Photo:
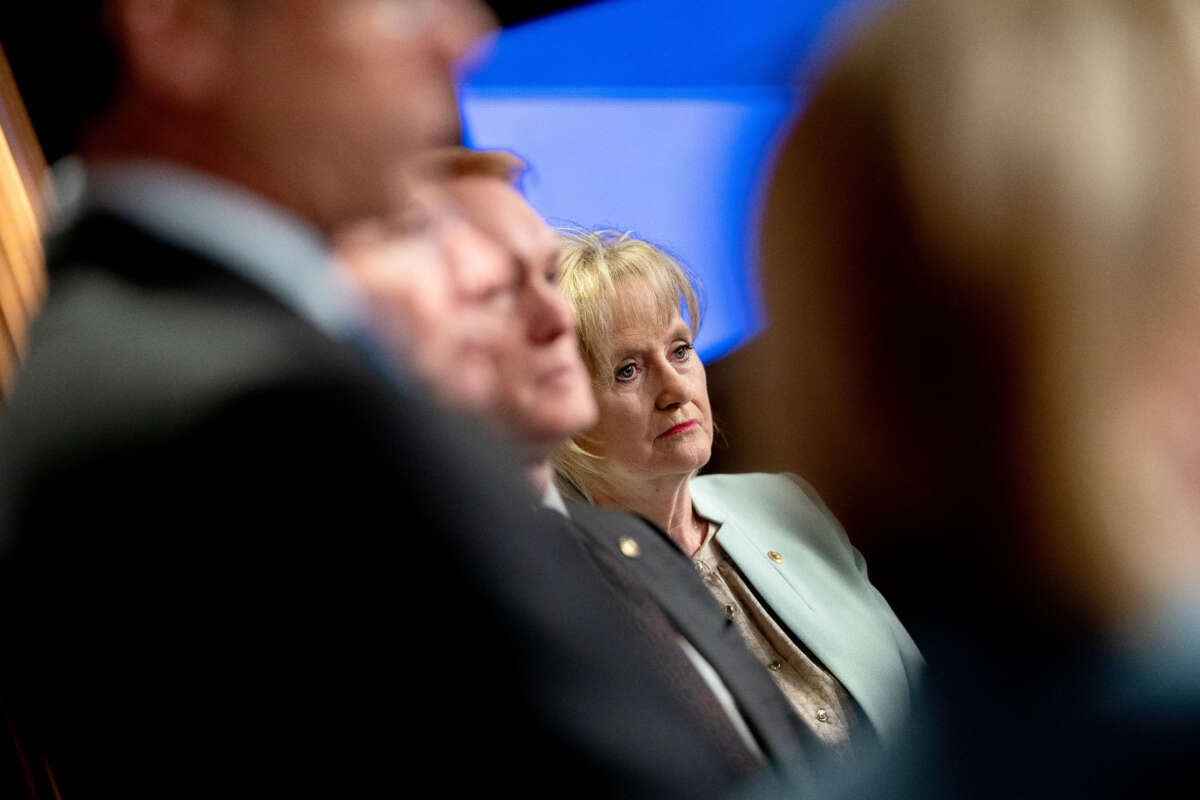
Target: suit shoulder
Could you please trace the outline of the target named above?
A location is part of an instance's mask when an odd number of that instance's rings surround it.
[[[691,486],[693,499],[701,513],[718,520],[736,522],[738,528],[749,533],[784,532],[839,558],[853,554],[853,549],[840,524],[808,484],[792,473],[744,473],[701,476],[693,479]]]
[[[55,284],[45,307],[31,331],[30,345],[2,425],[4,446],[16,452],[83,455],[94,449],[165,437],[237,401],[289,387],[350,386],[365,381],[359,353],[327,337],[281,307],[219,281],[212,289],[145,287],[104,271],[79,269]]]
[[[606,536],[614,534],[644,535],[657,533],[657,528],[644,518],[630,512],[603,508],[581,501],[565,499],[571,520],[576,523],[576,526],[593,537]]]
[[[814,490],[803,480],[791,473],[732,473],[703,475],[694,478],[690,484],[693,495],[738,504],[802,502],[806,505],[810,503],[822,506]]]
[[[78,270],[53,283],[45,309],[36,321],[31,336],[30,359],[51,360],[77,354],[100,359],[103,368],[151,378],[161,375],[161,366],[185,376],[196,371],[211,374],[246,364],[304,364],[301,354],[321,337],[310,325],[256,288],[220,274],[209,283],[180,285],[145,285],[104,270]]]

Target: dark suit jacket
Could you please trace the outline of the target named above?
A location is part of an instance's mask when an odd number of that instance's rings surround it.
[[[592,548],[600,549],[627,567],[653,596],[678,630],[713,667],[729,690],[762,749],[776,765],[791,773],[792,780],[801,780],[806,774],[805,748],[810,759],[822,749],[805,726],[796,717],[790,705],[771,680],[764,665],[757,663],[747,650],[736,627],[698,577],[693,564],[662,530],[640,516],[606,510],[584,503],[567,500],[568,512]]]
[[[415,391],[397,391],[356,348],[328,338],[269,295],[201,255],[184,251],[114,217],[93,214],[75,225],[51,252],[51,293],[0,431],[0,601],[4,616],[3,692],[26,739],[47,755],[66,798],[395,793],[431,778],[447,791],[567,792],[585,796],[716,796],[740,777],[717,747],[697,735],[693,711],[674,703],[656,670],[655,649],[637,631],[577,540],[540,521],[527,494],[503,476],[519,473],[476,427],[434,408]]]

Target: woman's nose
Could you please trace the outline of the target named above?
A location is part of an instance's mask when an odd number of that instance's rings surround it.
[[[678,405],[684,405],[692,399],[690,385],[683,375],[678,372],[674,365],[664,361],[656,370],[661,376],[659,390],[656,400],[656,404],[659,409],[665,410]]]

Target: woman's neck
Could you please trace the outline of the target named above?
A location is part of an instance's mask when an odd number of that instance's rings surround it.
[[[662,528],[687,555],[692,556],[702,546],[707,530],[707,525],[694,510],[690,494],[689,475],[681,479],[666,481],[631,482],[619,487],[608,486],[594,492],[594,501],[597,506],[629,511],[642,515]]]

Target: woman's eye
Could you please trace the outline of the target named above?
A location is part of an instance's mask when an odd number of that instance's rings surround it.
[[[690,344],[684,344],[677,347],[674,351],[674,357],[679,361],[686,360],[694,347]]]
[[[636,363],[630,362],[617,369],[615,372],[615,376],[618,381],[627,381],[632,379],[636,374]]]

